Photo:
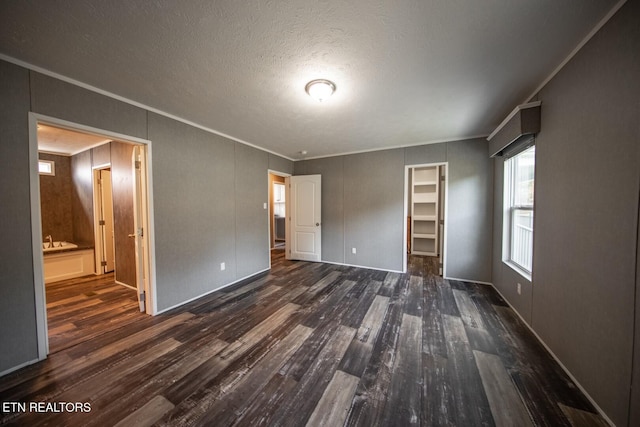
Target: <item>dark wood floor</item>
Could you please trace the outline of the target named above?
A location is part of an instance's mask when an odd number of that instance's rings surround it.
[[[52,283],[46,285],[47,314],[50,352],[54,353],[79,344],[120,328],[141,318],[144,314],[140,313],[135,290],[115,283],[114,273],[98,276],[89,276]]]
[[[431,274],[434,266],[430,259],[412,257],[408,275],[325,264],[287,261],[277,251],[270,274],[213,294],[167,314],[154,317],[138,316],[88,340],[65,346],[45,361],[0,378],[0,402],[88,402],[90,413],[0,413],[0,423],[20,425],[120,425],[124,426],[163,425],[253,425],[464,426],[571,426],[606,425],[589,403],[505,303],[489,286],[443,280]]]

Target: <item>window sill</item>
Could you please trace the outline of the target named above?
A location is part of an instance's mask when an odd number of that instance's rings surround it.
[[[520,267],[513,263],[509,261],[503,260],[503,263],[512,269],[520,275],[525,279],[532,283],[532,278],[531,273],[528,272],[524,270]]]

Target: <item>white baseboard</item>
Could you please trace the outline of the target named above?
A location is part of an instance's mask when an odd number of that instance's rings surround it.
[[[446,276],[448,277],[443,277],[443,279],[448,280],[453,280],[458,281],[467,282],[485,285],[494,286],[495,289],[495,287],[492,282],[487,282],[475,280],[458,278],[450,277]]]
[[[397,270],[385,269],[367,266],[343,263],[328,261],[324,260],[319,261],[322,263],[352,267],[367,269],[371,269],[372,270],[389,272],[400,273],[404,273],[403,271]]]
[[[248,279],[259,275],[270,270],[270,268],[267,268],[234,281],[199,295],[182,302],[161,310],[155,313],[154,316],[158,315],[182,306],[206,296],[214,292],[219,291],[223,289]]]
[[[497,288],[494,284],[491,285],[500,296],[516,314],[535,337],[549,353],[567,375],[587,398],[594,407],[610,426],[615,427],[615,425],[612,421],[583,387],[568,369],[555,354],[530,325],[504,296]]]
[[[129,285],[119,281],[115,280],[115,283],[122,286],[126,287],[133,290],[137,291],[137,288],[133,286]]]
[[[40,361],[46,359],[34,359],[23,363],[4,371],[0,372],[0,377],[2,377],[12,372],[16,371],[25,367],[36,363]]]

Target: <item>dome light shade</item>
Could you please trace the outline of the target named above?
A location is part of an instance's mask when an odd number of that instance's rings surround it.
[[[309,82],[305,87],[306,92],[314,99],[320,102],[328,98],[335,92],[336,88],[335,84],[329,80],[321,79],[317,79]]]

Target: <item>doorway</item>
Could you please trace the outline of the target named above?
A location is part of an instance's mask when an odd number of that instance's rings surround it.
[[[285,187],[285,177],[271,172],[269,172],[269,221],[270,243],[270,249],[284,249],[287,237],[286,234],[285,225],[287,210],[287,203]]]
[[[113,196],[110,164],[108,167],[100,166],[94,167],[93,171],[94,195],[94,217],[95,251],[95,264],[97,274],[105,274],[114,272],[115,268],[115,235],[113,209]]]
[[[446,163],[428,164],[405,166],[405,219],[404,230],[406,246],[404,253],[405,272],[408,264],[408,256],[414,256],[425,257],[429,264],[435,266],[439,276],[446,276],[446,243],[448,175],[448,167]]]
[[[63,303],[54,303],[49,284],[55,282],[59,290],[64,288],[65,299],[82,301],[85,306],[96,306],[87,314],[103,320],[127,311],[123,316],[131,316],[137,311],[149,314],[156,313],[155,290],[152,273],[153,251],[150,242],[153,236],[150,182],[150,142],[31,113],[30,118],[30,141],[32,220],[39,359],[44,359],[49,352],[49,311]],[[58,193],[48,193],[38,171],[40,160],[44,154],[59,161],[69,178],[65,184],[64,176],[59,176]],[[63,325],[64,318],[56,308],[53,329],[70,328],[69,324]],[[51,212],[66,212],[58,221],[50,221]],[[52,266],[65,270],[64,274],[51,277]],[[122,305],[103,304],[111,299],[124,298]],[[43,138],[43,132],[53,132],[59,138]],[[76,340],[94,338],[97,334],[91,333],[84,337],[76,336]],[[77,297],[68,295],[75,288],[80,292]],[[79,252],[87,252],[88,256],[79,257]]]

